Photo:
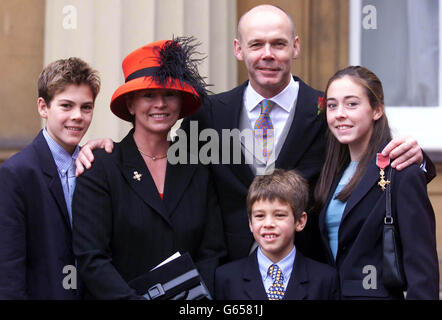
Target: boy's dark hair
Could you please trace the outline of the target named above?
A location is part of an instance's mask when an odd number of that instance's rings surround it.
[[[92,69],[88,64],[79,58],[71,57],[72,58],[56,60],[45,67],[41,73],[38,80],[38,97],[42,97],[49,106],[54,96],[71,84],[79,85],[84,84],[89,86],[92,92],[94,101],[100,90],[100,79],[97,71]]]
[[[281,169],[275,169],[273,173],[269,175],[256,176],[249,189],[247,199],[247,209],[249,220],[251,219],[251,211],[254,203],[260,200],[273,202],[272,201],[277,200],[290,206],[293,212],[295,221],[298,220],[307,207],[309,194],[308,185],[307,181],[298,174],[293,171],[289,171]]]

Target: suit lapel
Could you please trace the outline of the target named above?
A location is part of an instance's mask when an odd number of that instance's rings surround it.
[[[308,281],[308,275],[306,267],[305,260],[304,256],[298,251],[297,251],[291,276],[286,289],[284,296],[284,300],[302,300],[307,298],[307,293],[305,285]]]
[[[295,167],[297,162],[300,160],[306,149],[312,142],[312,140],[317,138],[317,134],[312,129],[313,126],[321,127],[321,122],[323,119],[317,115],[317,107],[318,93],[305,84],[303,81],[296,77],[293,78],[299,82],[299,90],[296,105],[295,115],[288,134],[276,161],[276,167],[281,168],[291,168]]]
[[[335,262],[329,243],[328,233],[326,225],[326,215],[328,207],[333,196],[335,190],[342,176],[343,172],[341,172],[341,174],[337,177],[335,179],[330,190],[331,190],[330,194],[329,194],[324,206],[323,206],[319,216],[319,226],[321,238],[323,244],[326,249],[328,262],[334,264]]]
[[[142,157],[138,151],[133,136],[133,130],[131,130],[129,134],[122,140],[120,144],[122,157],[122,161],[120,165],[120,170],[130,186],[139,197],[150,207],[159,214],[170,224],[169,217],[162,199],[161,199],[158,191],[149,171]]]
[[[238,130],[240,123],[240,117],[243,106],[243,97],[244,91],[248,82],[245,82],[240,86],[232,90],[229,94],[222,97],[220,99],[222,106],[218,108],[214,108],[214,125],[218,132],[220,138],[222,137],[222,129]],[[241,160],[240,164],[233,164],[232,160],[233,158],[233,144],[234,140],[230,138],[230,160],[231,164],[229,166],[234,173],[242,182],[247,187],[250,185],[254,177],[254,174],[252,170],[246,162],[243,152],[241,152]],[[221,138],[219,143],[222,144]]]
[[[46,178],[46,182],[49,190],[57,205],[59,209],[59,212],[68,229],[71,230],[71,226],[69,216],[67,209],[67,205],[65,200],[63,190],[57,168],[50,149],[43,135],[41,130],[33,142],[33,146],[36,153],[39,159],[39,164]]]
[[[369,162],[369,163],[365,173],[357,185],[348,199],[341,220],[339,230],[339,241],[342,241],[342,226],[352,210],[378,182],[379,178],[379,169],[376,164],[376,157]],[[326,225],[325,218],[326,220],[326,212],[336,188],[344,172],[345,168],[335,179],[330,190],[331,190],[327,200],[321,211],[319,219],[319,227],[322,240],[327,249],[329,262],[335,263],[328,241]],[[388,142],[385,142],[382,146],[379,151],[383,149]]]
[[[371,189],[377,181],[379,177],[379,168],[376,167],[375,161],[371,161],[364,175],[348,199],[341,220],[339,230],[341,230],[344,221],[348,216],[351,211],[363,198]],[[329,240],[327,236],[328,233],[326,225],[326,213],[331,200],[340,180],[341,180],[344,171],[335,178],[335,179],[330,190],[330,193],[321,211],[319,218],[319,227],[322,241],[326,249],[329,263],[335,263],[329,244]],[[341,236],[338,237],[341,241]]]
[[[175,209],[179,203],[185,191],[197,169],[197,165],[179,165],[181,164],[172,165],[168,163],[167,165],[164,192],[164,202],[167,208],[167,211],[172,215]],[[206,186],[199,186],[202,188],[206,188]]]
[[[379,178],[379,169],[376,165],[375,158],[369,164],[366,171],[364,175],[355,188],[348,200],[341,220],[341,225],[349,213],[363,198],[377,182]]]
[[[244,284],[244,290],[246,295],[252,300],[268,300],[267,295],[263,284],[261,275],[259,271],[259,267],[257,259],[257,249],[253,253],[246,258],[246,261],[242,276]]]

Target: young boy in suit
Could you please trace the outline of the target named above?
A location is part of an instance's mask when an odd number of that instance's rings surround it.
[[[296,248],[294,243],[295,233],[303,230],[307,221],[307,215],[305,211],[308,201],[308,185],[302,177],[292,171],[277,169],[271,174],[256,177],[250,187],[247,198],[247,205],[249,226],[258,247],[252,254],[245,258],[231,262],[218,268],[216,273],[215,292],[215,299],[242,300],[246,299],[261,300],[268,300],[338,299],[338,280],[336,271],[330,266],[320,263],[303,256]]]
[[[0,299],[79,299],[79,293],[77,289],[75,261],[72,249],[71,214],[71,202],[75,184],[75,160],[79,150],[78,144],[88,129],[92,119],[95,99],[100,89],[100,81],[97,73],[78,57],[54,61],[42,71],[38,80],[38,94],[37,105],[40,116],[46,120],[45,128],[41,130],[33,142],[5,162],[0,169]]]

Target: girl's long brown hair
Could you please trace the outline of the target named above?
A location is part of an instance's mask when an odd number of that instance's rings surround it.
[[[325,162],[322,171],[315,189],[315,200],[314,211],[319,212],[325,204],[332,187],[334,181],[350,163],[350,156],[348,146],[340,143],[328,129],[327,132],[327,149]],[[353,191],[365,173],[369,163],[376,155],[380,148],[391,139],[391,135],[387,117],[384,112],[382,116],[374,122],[374,125],[367,149],[359,162],[355,173],[352,178],[336,198],[343,202],[347,201]],[[332,82],[345,76],[351,77],[353,81],[359,84],[364,88],[370,103],[370,106],[374,109],[379,107],[384,108],[384,95],[381,81],[372,71],[360,66],[349,66],[335,73],[328,82],[325,91],[324,102],[327,102],[327,91]],[[327,112],[327,107],[324,111]]]

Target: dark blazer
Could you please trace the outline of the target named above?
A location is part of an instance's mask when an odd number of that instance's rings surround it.
[[[328,265],[320,263],[303,256],[301,252],[297,251],[292,272],[284,296],[283,300],[326,300],[330,299],[334,300],[339,298],[339,283],[336,270]],[[260,272],[257,257],[257,249],[250,256],[231,262],[220,267],[216,270],[215,291],[215,299],[220,300],[268,300]]]
[[[167,165],[164,195],[164,200],[161,199],[147,167],[134,142],[133,130],[119,143],[115,144],[113,154],[108,154],[103,150],[94,151],[94,165],[77,179],[73,202],[73,245],[80,272],[86,288],[96,299],[135,299],[140,298],[127,283],[148,271],[177,251],[190,253],[209,288],[213,288],[214,274],[219,258],[225,255],[221,217],[209,171],[203,165]],[[135,177],[135,170],[142,175],[139,181]]]
[[[325,220],[326,210],[333,194],[340,177],[336,179],[325,206],[320,214],[320,228],[323,244],[326,249],[328,263],[337,267],[340,277],[342,299],[403,299],[402,291],[386,289],[382,281],[382,243],[383,221],[385,216],[386,206],[385,192],[376,184],[380,179],[379,169],[373,159],[362,179],[356,187],[347,202],[341,221],[338,238],[338,250],[335,264],[329,245]],[[427,194],[425,174],[417,165],[412,165],[401,171],[393,170],[391,185],[391,194],[392,212],[402,245],[403,253],[402,261],[408,284],[407,299],[438,299],[439,293],[439,275],[435,233],[435,219],[433,210]],[[376,289],[363,289],[363,279],[368,276],[376,276],[375,284]],[[366,271],[362,273],[366,265],[375,266],[375,273]]]
[[[63,280],[69,273],[63,274],[63,268],[68,265],[75,266],[71,239],[72,233],[62,187],[56,165],[42,132],[40,132],[32,143],[6,161],[0,168],[0,299],[78,299],[77,290],[71,289],[67,290],[63,288]]]
[[[313,194],[313,187],[318,177],[324,160],[325,150],[325,122],[322,115],[318,116],[317,112],[318,98],[322,93],[310,87],[298,78],[294,77],[295,81],[299,81],[299,91],[296,106],[296,112],[287,137],[276,161],[276,168],[295,169],[305,178],[309,181],[311,188],[311,199]],[[222,213],[226,240],[229,254],[228,261],[244,257],[248,255],[253,242],[253,238],[248,226],[248,222],[246,206],[246,198],[249,186],[254,178],[254,174],[242,155],[241,164],[214,164],[209,167],[213,173]],[[198,129],[214,128],[221,137],[222,129],[234,129],[239,127],[240,115],[243,105],[243,95],[248,81],[239,86],[227,92],[210,96],[203,107],[196,113],[183,121],[182,128],[189,134],[189,121],[198,121]],[[304,231],[297,235],[297,248],[305,254],[311,256],[318,252],[320,245],[315,217],[309,217],[310,222]],[[219,154],[222,154],[221,142]],[[231,152],[233,148],[231,140]],[[310,226],[316,226],[315,230]]]

